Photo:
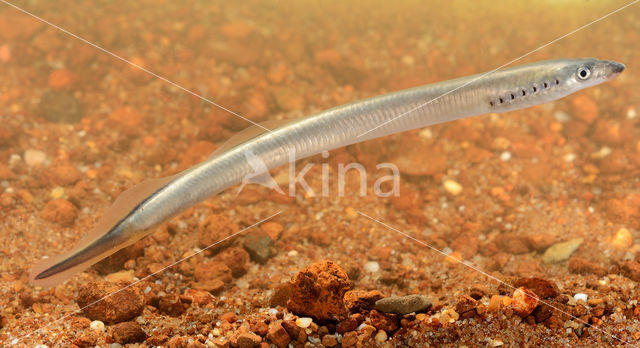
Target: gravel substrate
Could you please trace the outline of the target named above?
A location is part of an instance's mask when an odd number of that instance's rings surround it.
[[[297,162],[296,173],[309,165],[305,180],[315,195],[298,185],[292,196],[287,188],[289,167],[271,171],[284,194],[256,185],[234,187],[190,209],[154,230],[152,234],[55,288],[45,289],[28,284],[28,269],[40,259],[62,253],[81,239],[122,191],[147,178],[172,175],[205,159],[231,136],[250,125],[246,121],[8,6],[0,3],[0,255],[0,346],[39,347],[217,347],[600,346],[640,345],[640,127],[637,111],[640,106],[640,5],[632,6],[519,61],[587,56],[624,62],[628,69],[615,80],[549,104],[501,115],[491,114],[357,144]],[[624,5],[617,1],[552,3],[455,1],[431,4],[411,1],[324,2],[200,1],[175,2],[161,0],[134,2],[21,2],[18,6],[253,121],[291,118],[381,93],[490,70]],[[375,165],[391,162],[400,169],[399,196],[376,197],[375,183],[391,173]],[[358,171],[348,170],[341,189],[338,172],[348,163],[360,163],[368,174],[362,188]],[[272,218],[200,253],[206,247],[276,213]],[[388,180],[382,191],[393,189]]]

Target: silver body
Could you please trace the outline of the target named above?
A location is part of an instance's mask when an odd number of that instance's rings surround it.
[[[130,216],[131,223],[139,229],[155,225],[199,202],[241,181],[243,177],[252,171],[244,152],[249,151],[260,157],[269,169],[286,164],[289,160],[289,149],[293,148],[298,160],[324,151],[391,134],[490,112],[502,112],[524,108],[558,99],[595,83],[581,83],[574,78],[577,65],[599,62],[593,59],[565,59],[535,63],[495,72],[486,76],[476,75],[419,87],[355,102],[323,111],[266,133],[195,166],[160,190],[140,207],[138,214]],[[598,76],[593,76],[595,82]]]
[[[524,108],[558,99],[584,88],[604,82],[618,75],[624,68],[623,64],[589,58],[545,61],[423,86],[384,95],[333,108],[289,123],[239,144],[185,171],[151,192],[129,202],[133,209],[117,202],[109,209],[125,213],[117,219],[105,217],[94,228],[96,235],[85,244],[60,257],[37,266],[32,271],[32,281],[50,285],[62,280],[141,238],[149,229],[201,201],[240,182],[248,174],[255,174],[247,153],[262,160],[267,170],[280,166],[290,161],[290,153],[294,153],[298,160],[324,151],[391,134],[491,112],[504,112]]]

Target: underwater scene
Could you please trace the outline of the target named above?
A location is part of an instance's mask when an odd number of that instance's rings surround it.
[[[334,1],[82,1],[0,0],[0,347],[472,347],[623,347],[640,345],[640,0],[484,1]]]

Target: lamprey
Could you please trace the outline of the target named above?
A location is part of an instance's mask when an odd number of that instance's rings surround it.
[[[251,133],[249,138],[213,155],[205,161],[176,175],[165,178],[147,180],[122,193],[88,235],[75,249],[61,256],[44,260],[33,268],[30,279],[35,285],[50,286],[59,283],[148,234],[152,228],[201,201],[242,181],[248,174],[255,173],[255,160],[261,162],[264,171],[283,165],[293,159],[301,159],[324,151],[391,134],[481,114],[505,112],[529,107],[558,99],[580,90],[612,79],[624,70],[624,64],[590,58],[543,61],[399,91],[343,105],[273,127],[266,126],[272,131],[261,134]]]

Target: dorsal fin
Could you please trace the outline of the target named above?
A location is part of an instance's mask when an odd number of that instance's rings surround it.
[[[180,174],[161,178],[148,179],[121,193],[110,207],[106,210],[104,214],[92,230],[77,243],[75,247],[68,252],[61,255],[43,260],[33,267],[30,272],[30,282],[35,285],[46,287],[53,286],[88,268],[95,263],[125,247],[135,242],[137,240],[130,240],[125,243],[113,247],[106,252],[91,256],[87,261],[74,266],[65,270],[43,278],[35,279],[38,275],[59,263],[64,262],[75,255],[79,255],[80,252],[92,243],[107,233],[119,222],[124,218],[137,206],[151,195]],[[84,250],[89,254],[93,250]]]
[[[236,146],[260,135],[276,129],[292,121],[292,119],[285,119],[283,120],[271,120],[265,121],[249,127],[235,134],[226,141],[211,154],[210,157],[213,157],[230,149]]]

